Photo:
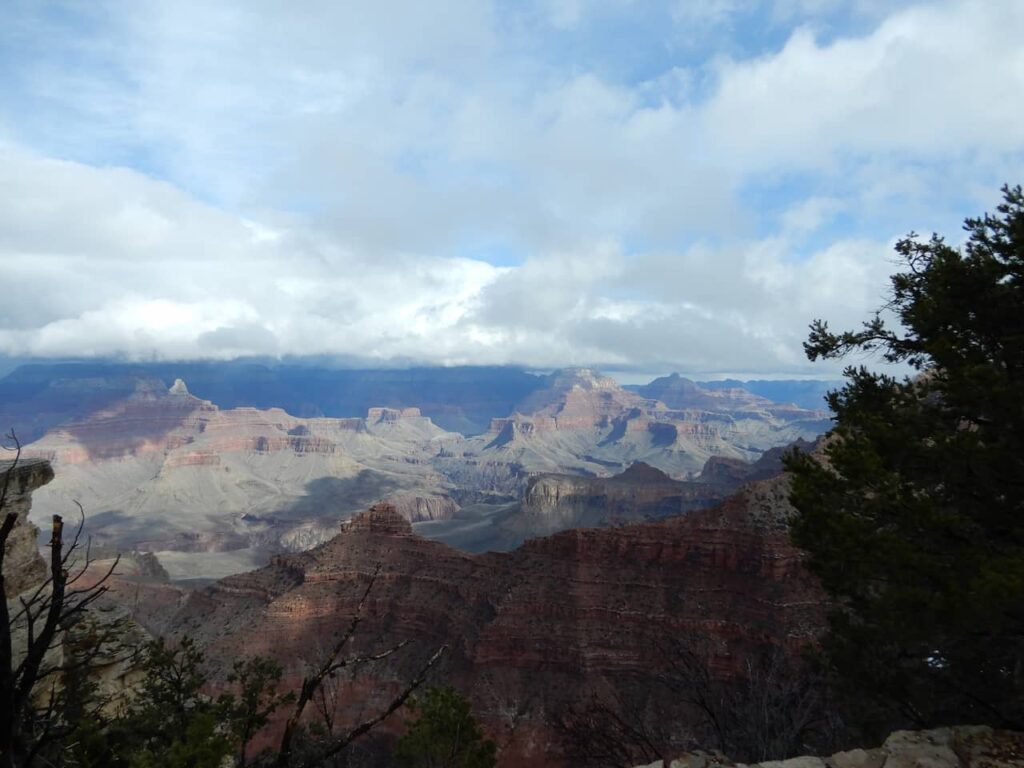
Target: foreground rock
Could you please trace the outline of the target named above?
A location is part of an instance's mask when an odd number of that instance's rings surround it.
[[[841,752],[825,757],[803,756],[790,759],[750,764],[736,763],[721,755],[697,752],[672,760],[668,768],[941,768],[1018,768],[1024,764],[1024,733],[996,730],[986,726],[958,726],[921,731],[898,731],[892,734],[881,747],[873,749],[857,749]],[[637,768],[666,768],[662,760]]]

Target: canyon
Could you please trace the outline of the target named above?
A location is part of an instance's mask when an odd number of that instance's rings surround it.
[[[547,384],[549,376],[512,367],[488,366],[413,368],[349,369],[317,364],[316,360],[276,361],[242,359],[230,361],[144,362],[127,363],[114,361],[34,362],[19,365],[0,379],[0,423],[7,429],[15,426],[24,443],[34,441],[56,426],[81,419],[132,394],[140,379],[160,380],[167,386],[181,377],[196,395],[223,408],[252,407],[264,410],[275,406],[299,417],[360,417],[371,407],[417,407],[441,428],[470,436],[488,431],[491,418],[512,414],[517,404]],[[701,390],[742,389],[778,403],[793,403],[810,412],[823,409],[823,393],[838,382],[788,380],[743,382],[727,380],[698,383]],[[656,383],[626,386],[626,390],[637,392]]]
[[[263,565],[273,553],[307,549],[332,537],[336,519],[351,515],[377,501],[388,501],[424,534],[469,550],[511,549],[529,538],[580,525],[603,525],[664,517],[713,504],[735,486],[723,481],[722,467],[743,468],[771,448],[814,436],[828,428],[827,413],[772,402],[738,390],[706,390],[677,376],[659,390],[674,406],[622,388],[611,379],[584,369],[567,369],[547,376],[505,415],[492,417],[485,433],[470,436],[440,428],[416,406],[371,406],[359,417],[297,417],[280,408],[222,407],[193,395],[181,378],[170,384],[152,377],[120,378],[98,390],[123,395],[87,415],[51,428],[26,447],[26,456],[50,460],[58,477],[37,494],[35,518],[67,513],[78,500],[87,511],[89,532],[98,548],[154,552],[173,580],[208,580]],[[598,501],[591,512],[553,512],[526,499],[529,490],[558,482],[578,484],[575,493],[608,499],[607,489],[581,490],[589,479],[620,489],[629,485],[629,470],[637,461],[663,474],[666,482],[691,483],[667,494],[678,501],[624,506],[602,512]],[[668,396],[684,388],[688,396]]]
[[[453,684],[470,698],[475,715],[499,744],[502,768],[567,765],[565,735],[557,724],[572,707],[597,698],[646,727],[692,717],[665,682],[673,675],[675,642],[692,642],[713,679],[732,680],[766,647],[797,657],[825,627],[826,598],[788,538],[788,485],[780,473],[782,448],[759,442],[769,433],[780,443],[813,436],[824,414],[765,404],[739,393],[672,406],[625,390],[590,371],[560,372],[482,435],[468,437],[441,429],[414,406],[370,408],[361,418],[298,418],[281,409],[222,408],[191,394],[184,381],[136,380],[132,393],[83,418],[50,430],[25,448],[25,474],[16,502],[36,519],[82,501],[100,574],[115,551],[126,551],[97,612],[131,616],[134,634],[194,639],[206,655],[217,687],[235,659],[250,655],[270,655],[285,667],[284,686],[295,690],[330,638],[344,630],[369,587],[351,654],[369,653],[404,642],[401,651],[346,675],[335,714],[339,728],[384,707],[438,648],[446,648],[428,683]],[[124,686],[134,672],[116,657],[104,673],[110,685]],[[402,722],[393,717],[365,747],[388,743]],[[259,743],[271,744],[282,723],[276,719]],[[26,525],[21,550],[31,555],[32,528]],[[745,431],[749,439],[740,447],[728,440]]]
[[[825,598],[786,534],[788,507],[784,477],[753,484],[719,506],[652,523],[570,530],[530,540],[511,552],[471,554],[419,536],[391,504],[378,504],[342,524],[336,537],[306,552],[279,555],[265,568],[228,577],[189,595],[169,621],[163,612],[153,630],[197,640],[216,667],[248,654],[272,655],[284,664],[286,685],[295,686],[328,639],[343,631],[369,585],[361,626],[348,652],[358,654],[406,641],[401,652],[360,669],[338,711],[340,722],[352,722],[384,705],[439,646],[447,649],[431,679],[455,685],[470,697],[476,715],[500,745],[502,767],[566,764],[555,721],[565,709],[600,694],[649,725],[679,710],[664,682],[672,663],[669,640],[698,640],[711,675],[724,678],[737,674],[756,651],[768,645],[796,653],[813,641],[824,625]]]

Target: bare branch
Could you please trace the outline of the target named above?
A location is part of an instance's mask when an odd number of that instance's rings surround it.
[[[424,682],[431,668],[436,664],[447,649],[447,645],[443,645],[438,648],[421,669],[417,675],[401,693],[393,699],[386,709],[377,715],[361,723],[328,747],[328,748],[306,765],[311,767],[319,764],[347,748],[353,741],[369,731],[387,718],[405,704],[408,699]]]
[[[276,765],[282,768],[288,765],[291,759],[292,743],[300,720],[307,705],[313,698],[325,677],[338,668],[336,660],[353,636],[361,621],[365,603],[381,570],[381,566],[378,562],[356,608],[348,627],[331,649],[318,669],[304,679],[293,710],[286,723],[278,753]]]
[[[28,597],[20,596],[19,600],[23,607],[10,617],[10,621],[11,627],[15,625],[27,611],[39,606],[38,616],[45,612],[50,596],[48,588],[51,582],[49,575],[45,580],[35,588],[31,596]]]
[[[377,653],[342,659],[329,667],[327,673],[329,675],[345,667],[355,666],[359,664],[378,661],[388,657],[408,645],[409,640],[404,640],[392,647]]]
[[[15,706],[20,710],[28,701],[37,678],[39,669],[57,631],[61,616],[64,602],[64,590],[67,574],[63,567],[62,545],[63,535],[63,519],[58,515],[53,515],[52,524],[50,565],[52,582],[51,595],[44,623],[34,643],[28,647],[25,658],[19,667],[15,690]]]
[[[74,535],[70,544],[66,546],[61,558],[62,566],[66,569],[67,565],[73,554],[79,547],[80,538],[84,529],[85,519],[84,510],[82,506],[77,500],[73,500],[73,502],[80,512],[80,518]]]

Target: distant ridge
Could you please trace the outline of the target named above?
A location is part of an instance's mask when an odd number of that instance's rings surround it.
[[[749,380],[728,379],[709,381],[697,381],[686,378],[677,373],[658,378],[647,384],[625,384],[624,389],[651,397],[670,392],[680,397],[688,394],[692,396],[702,392],[708,394],[725,390],[743,390],[751,395],[781,404],[793,404],[805,409],[820,410],[829,409],[824,398],[828,391],[839,388],[843,382],[839,380],[807,380],[803,379]]]
[[[5,430],[14,426],[23,442],[31,442],[53,427],[101,409],[134,393],[143,381],[147,387],[169,390],[179,378],[187,383],[187,391],[224,409],[240,407],[280,408],[297,417],[363,417],[370,407],[401,408],[415,406],[442,428],[468,435],[486,432],[491,416],[510,414],[514,405],[546,385],[546,377],[510,367],[475,367],[380,369],[340,369],[302,365],[253,363],[248,361],[125,364],[108,362],[33,363],[20,366],[0,380],[0,422]]]
[[[718,381],[699,382],[700,386],[710,389],[741,387],[752,393],[776,402],[792,403],[804,408],[828,410],[828,406],[824,399],[828,391],[836,389],[844,383],[839,380],[757,380],[741,381],[733,379]]]

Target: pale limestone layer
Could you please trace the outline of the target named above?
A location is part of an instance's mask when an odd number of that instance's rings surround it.
[[[1024,765],[1024,733],[996,730],[986,726],[957,726],[921,731],[899,731],[892,733],[881,747],[873,749],[856,749],[837,753],[826,757],[802,756],[789,759],[751,764],[737,763],[717,753],[694,752],[671,761],[670,768],[1019,768]],[[636,768],[664,768],[664,761],[656,761]]]

